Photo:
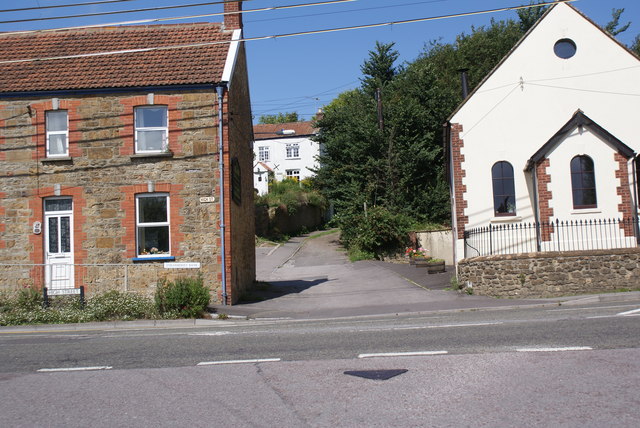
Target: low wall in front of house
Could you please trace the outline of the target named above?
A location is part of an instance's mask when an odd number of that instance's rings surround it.
[[[443,259],[447,265],[451,265],[454,263],[453,258],[453,235],[451,229],[446,230],[426,231],[416,232],[418,246],[424,248],[429,255],[434,258]]]
[[[498,297],[526,297],[539,298],[627,289],[640,288],[640,248],[625,249],[594,250],[588,251],[535,253],[478,257],[461,260],[458,265],[458,279],[461,284],[471,283],[475,294]]]

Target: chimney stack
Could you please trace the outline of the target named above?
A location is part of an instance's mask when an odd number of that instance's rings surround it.
[[[242,11],[242,1],[225,1],[224,6],[224,30],[231,30],[242,29],[242,14],[238,12]]]
[[[468,77],[467,73],[470,69],[464,68],[457,70],[459,71],[461,75],[462,93],[462,98],[464,101],[467,97],[469,92],[468,85]]]

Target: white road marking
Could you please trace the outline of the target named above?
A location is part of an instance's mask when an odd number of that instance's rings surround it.
[[[480,326],[499,325],[504,323],[502,322],[488,322],[484,323],[477,323],[455,324],[434,325],[426,326],[397,327],[393,327],[374,329],[359,329],[358,332],[372,332],[389,331],[412,330],[427,329],[446,328],[467,327]]]
[[[113,368],[110,366],[95,366],[93,367],[82,367],[60,368],[46,368],[38,369],[37,372],[62,372],[83,371],[87,371],[106,370],[110,370]]]
[[[634,309],[636,310],[632,310],[616,314],[619,316],[626,316],[631,315],[640,314],[640,309]]]
[[[539,348],[524,348],[516,349],[517,352],[553,352],[574,351],[578,351],[593,350],[593,348],[584,346],[582,347],[559,347],[555,348],[549,347],[543,348],[545,347]]]
[[[274,362],[278,362],[282,360],[279,358],[269,358],[265,359],[257,359],[237,360],[215,361],[205,362],[201,362],[196,365],[198,366],[216,365],[233,364],[246,364],[255,363]]]
[[[627,305],[604,306],[598,306],[582,308],[574,308],[552,309],[547,309],[546,311],[550,312],[563,311],[583,311],[587,310],[606,309],[624,308],[625,307],[636,306],[638,305],[630,304],[625,304]]]
[[[391,357],[414,356],[420,356],[441,355],[448,354],[448,351],[416,351],[414,352],[408,352],[386,353],[377,353],[359,354],[358,357],[360,359],[368,358],[387,357]]]
[[[206,332],[190,333],[187,335],[192,336],[222,336],[226,335],[237,334],[232,332],[224,331],[221,331],[217,332]]]

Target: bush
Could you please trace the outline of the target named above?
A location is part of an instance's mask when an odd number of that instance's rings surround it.
[[[323,209],[327,208],[327,200],[317,190],[313,190],[309,181],[304,179],[302,182],[292,179],[285,179],[279,182],[275,181],[269,184],[269,192],[264,195],[257,196],[255,200],[256,205],[262,205],[272,207],[278,207],[282,206],[286,207],[287,211],[292,214],[301,206],[306,205],[317,206]]]
[[[204,285],[201,277],[195,278],[179,278],[171,282],[161,282],[158,286],[155,296],[155,302],[157,310],[161,313],[174,312],[184,318],[191,318],[200,317],[204,312],[210,300],[209,290]]]
[[[373,207],[368,211],[367,215],[361,214],[344,215],[340,217],[341,239],[344,245],[351,250],[355,249],[362,253],[371,253],[377,258],[387,255],[395,254],[405,248],[408,242],[408,233],[411,229],[412,219],[402,214],[395,214],[383,207]]]
[[[153,303],[149,299],[137,294],[129,293],[124,293],[114,290],[92,298],[87,302],[85,310],[93,321],[121,320],[133,320],[138,319],[153,318],[156,314]]]

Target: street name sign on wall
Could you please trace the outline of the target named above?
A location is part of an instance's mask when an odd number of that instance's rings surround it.
[[[165,262],[164,264],[164,268],[167,269],[199,269],[202,265],[198,262]]]

